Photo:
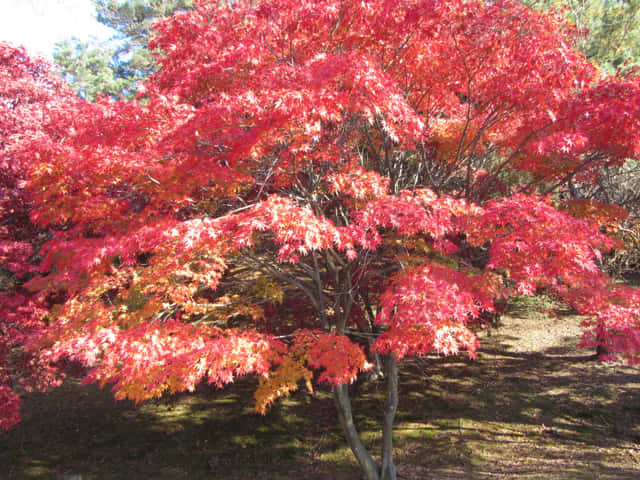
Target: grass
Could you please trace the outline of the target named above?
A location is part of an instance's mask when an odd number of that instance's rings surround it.
[[[526,312],[539,308],[518,304],[515,315],[506,317],[490,335],[483,334],[483,349],[477,359],[431,357],[405,362],[401,368],[400,402],[395,439],[396,462],[402,479],[474,480],[489,479],[640,479],[640,371],[617,364],[601,364],[592,360],[591,353],[574,348],[579,339],[579,319],[567,314],[556,317]],[[274,479],[347,480],[359,478],[358,469],[336,423],[332,400],[325,390],[312,395],[302,391],[276,405],[265,417],[252,413],[253,379],[244,379],[224,391],[202,386],[194,395],[179,395],[136,406],[128,402],[114,402],[109,392],[71,382],[48,394],[26,394],[21,425],[0,436],[0,479],[64,479],[79,474],[83,480],[134,479]],[[361,385],[353,408],[365,443],[377,449],[383,393],[380,383]]]

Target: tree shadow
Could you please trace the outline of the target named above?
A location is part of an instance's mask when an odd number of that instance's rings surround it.
[[[128,401],[115,401],[108,389],[102,390],[94,386],[79,386],[77,382],[68,382],[62,387],[47,394],[36,393],[26,394],[22,421],[15,429],[0,435],[0,476],[3,480],[22,479],[55,479],[70,475],[80,475],[82,479],[234,479],[254,478],[260,480],[288,478],[291,472],[304,471],[311,475],[322,474],[320,454],[327,450],[338,450],[343,442],[339,433],[328,420],[334,416],[332,404],[328,398],[315,398],[302,393],[277,405],[264,416],[253,413],[253,394],[256,384],[255,379],[245,378],[223,391],[203,384],[194,394],[175,395],[137,405]],[[338,459],[338,465],[352,476],[357,474],[357,464]]]
[[[431,356],[402,362],[400,378],[400,402],[395,439],[397,464],[401,480],[448,479],[637,479],[640,465],[640,371],[620,365],[595,362],[591,354],[571,347],[576,337],[558,337],[558,344],[533,352],[509,350],[518,335],[503,332],[488,340],[476,359]],[[24,421],[15,429],[0,436],[0,479],[55,479],[62,475],[80,474],[85,479],[268,479],[357,480],[360,472],[343,440],[328,389],[319,389],[313,396],[302,390],[280,401],[264,416],[253,413],[254,379],[242,379],[224,390],[202,385],[193,395],[175,395],[138,405],[114,401],[109,391],[71,382],[49,394],[33,393],[25,396]],[[354,403],[357,424],[367,445],[377,452],[383,400],[383,381],[359,385]]]
[[[411,446],[405,460],[411,465],[419,458],[427,459],[436,469],[426,469],[409,478],[425,478],[480,479],[484,478],[621,479],[638,478],[640,463],[640,371],[618,364],[601,364],[590,353],[582,353],[564,343],[575,338],[562,338],[559,346],[546,348],[538,352],[516,352],[503,349],[499,339],[488,348],[481,350],[477,360],[432,356],[417,362],[407,364],[403,374],[403,398],[411,397],[411,411],[403,410],[398,419],[400,431],[403,423],[427,422],[435,433],[422,449]]]

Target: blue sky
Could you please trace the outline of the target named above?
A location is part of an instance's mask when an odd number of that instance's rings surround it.
[[[107,40],[114,32],[96,21],[94,8],[90,0],[0,0],[0,40],[8,41],[13,44],[25,46],[31,55],[38,55],[51,58],[55,42],[69,38],[74,36],[83,40],[88,40],[92,37],[102,40]]]

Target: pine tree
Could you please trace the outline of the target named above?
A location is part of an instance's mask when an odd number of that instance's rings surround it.
[[[91,100],[102,94],[116,98],[120,96],[130,98],[135,95],[137,83],[155,70],[155,62],[151,50],[146,47],[152,31],[152,25],[155,20],[172,14],[176,11],[192,8],[194,0],[93,0],[98,16],[98,21],[116,31],[115,36],[107,42],[83,41],[74,38],[57,43],[54,55],[55,62],[61,69],[63,76],[70,82],[81,97]]]

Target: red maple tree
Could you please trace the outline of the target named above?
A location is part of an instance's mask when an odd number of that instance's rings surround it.
[[[46,232],[30,221],[31,202],[25,190],[29,169],[33,159],[20,153],[22,144],[36,142],[42,137],[55,134],[55,125],[65,102],[73,102],[72,92],[54,72],[48,63],[39,59],[31,60],[24,49],[0,41],[0,429],[9,428],[19,421],[19,397],[14,390],[15,383],[24,388],[44,388],[58,383],[61,379],[59,370],[46,362],[41,362],[34,351],[28,351],[23,348],[26,340],[45,326],[44,320],[50,301],[45,292],[33,292],[23,288],[23,283],[37,272],[36,252],[46,237]]]
[[[26,285],[46,296],[63,291],[66,300],[49,312],[50,326],[26,344],[48,362],[70,359],[92,367],[85,380],[112,384],[116,397],[142,400],[193,388],[203,380],[221,386],[241,375],[257,374],[256,410],[262,412],[277,398],[316,381],[330,384],[344,434],[367,479],[396,479],[391,432],[398,403],[398,360],[429,352],[477,354],[474,326],[506,296],[547,291],[558,295],[586,317],[585,344],[606,346],[609,354],[637,362],[640,349],[638,292],[615,284],[598,269],[599,253],[618,246],[592,219],[574,217],[555,208],[553,194],[568,182],[594,182],[600,169],[638,155],[640,89],[637,78],[607,78],[570,48],[562,19],[504,0],[318,1],[234,1],[232,8],[201,0],[197,9],[160,21],[152,47],[159,49],[159,71],[141,89],[137,101],[74,102],[62,109],[57,133],[21,142],[18,156],[31,159],[27,187],[34,205],[30,219],[53,233],[41,251],[40,273]],[[374,368],[387,378],[380,463],[375,461],[360,440],[351,411],[348,384]]]

